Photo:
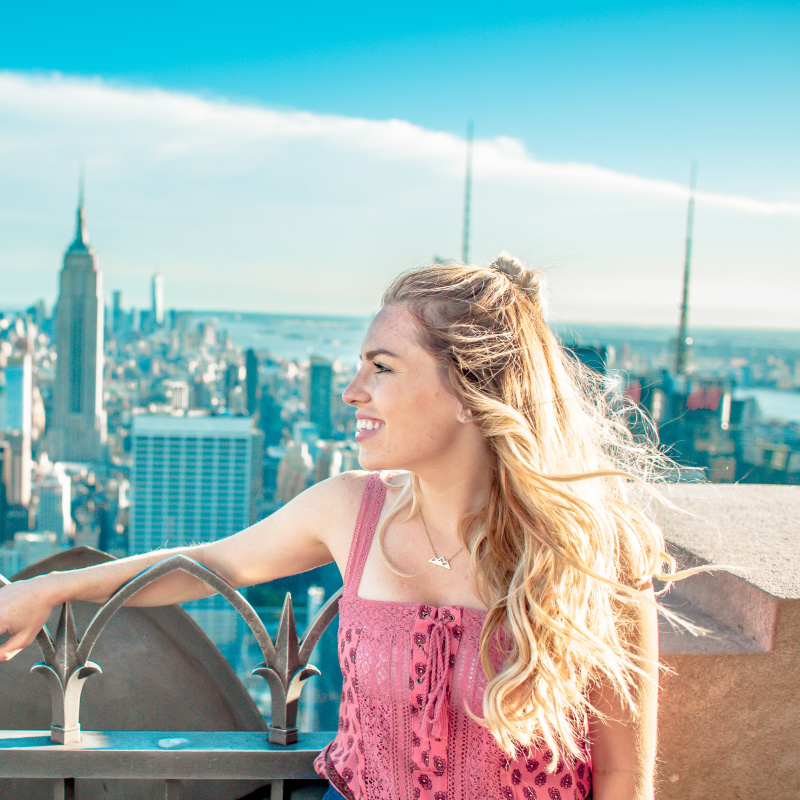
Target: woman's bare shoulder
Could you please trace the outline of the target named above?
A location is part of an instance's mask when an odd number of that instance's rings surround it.
[[[289,506],[295,505],[296,509],[307,516],[319,530],[324,531],[322,538],[329,541],[330,536],[351,538],[358,513],[368,482],[376,474],[367,471],[355,470],[338,474],[312,486],[292,501]],[[403,484],[407,473],[392,473],[380,473],[380,479],[392,496]]]
[[[307,490],[309,505],[313,507],[320,538],[326,545],[329,551],[343,572],[345,567],[363,495],[372,473],[365,471],[349,471],[338,474],[319,483]]]
[[[348,471],[333,476],[312,486],[296,498],[302,506],[305,513],[312,517],[316,524],[328,529],[344,526],[349,527],[354,523],[363,495],[371,474],[365,471]]]
[[[312,488],[317,490],[320,496],[326,495],[335,501],[337,498],[346,502],[351,502],[355,498],[361,498],[372,473],[362,470],[353,470],[340,473],[317,484]]]
[[[360,500],[371,477],[377,474],[380,480],[388,490],[396,490],[402,487],[409,478],[409,473],[398,471],[386,471],[377,473],[361,470],[353,470],[338,474],[315,485],[312,489],[317,491],[321,495],[328,495],[333,499],[337,498],[356,497]]]

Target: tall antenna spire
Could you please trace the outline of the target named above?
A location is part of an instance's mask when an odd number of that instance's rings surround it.
[[[473,122],[469,119],[467,127],[467,156],[465,186],[463,227],[462,252],[462,263],[469,263],[469,243],[470,221],[471,184],[472,162],[473,134]]]
[[[84,165],[81,164],[79,175],[79,193],[77,213],[76,235],[73,243],[70,249],[74,250],[78,249],[83,250],[88,249],[89,245],[84,204],[85,202],[85,174]]]
[[[683,291],[680,320],[676,343],[675,364],[675,372],[679,375],[684,373],[686,368],[689,344],[687,335],[688,319],[688,305],[690,274],[692,241],[696,180],[697,164],[693,160],[691,168],[689,201],[688,205],[683,286]]]

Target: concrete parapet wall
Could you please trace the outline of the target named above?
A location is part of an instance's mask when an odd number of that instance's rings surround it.
[[[779,602],[777,598],[734,574],[721,570],[711,573],[701,573],[676,583],[672,590],[676,597],[702,610],[715,619],[753,641],[761,650],[768,651],[773,647]],[[696,562],[684,548],[670,547],[680,564]]]
[[[733,800],[774,800],[800,797],[800,606],[800,488],[771,486],[692,486],[676,490],[674,501],[692,515],[666,513],[662,521],[667,539],[680,562],[688,567],[700,563],[728,565],[732,569],[697,575],[675,584],[665,603],[707,631],[697,638],[661,622],[661,660],[672,672],[662,676],[659,712],[659,739],[658,800]]]

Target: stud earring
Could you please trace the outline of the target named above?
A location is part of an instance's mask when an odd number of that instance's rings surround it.
[[[472,418],[472,412],[469,410],[463,410],[459,417],[459,421],[465,423]]]

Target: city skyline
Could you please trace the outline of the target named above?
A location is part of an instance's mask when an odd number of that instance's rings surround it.
[[[297,30],[298,12],[277,11],[256,37],[239,5],[213,29],[201,14],[181,16],[181,3],[167,10],[149,48],[120,49],[111,17],[88,13],[77,20],[54,6],[36,39],[10,41],[0,60],[0,131],[9,157],[0,160],[0,270],[6,279],[3,304],[12,308],[55,299],[58,256],[64,247],[80,163],[87,167],[87,208],[94,243],[103,259],[107,291],[121,291],[127,305],[147,309],[150,276],[163,275],[165,308],[366,315],[375,312],[383,286],[397,272],[432,260],[460,257],[467,119],[475,120],[471,256],[485,262],[505,248],[546,271],[554,319],[677,325],[690,164],[699,161],[689,326],[798,327],[800,203],[796,146],[798,58],[791,41],[800,13],[786,5],[705,8],[577,4],[482,11],[467,5],[457,17],[448,5],[433,12],[350,13],[335,21],[323,10]],[[96,43],[92,48],[67,47],[78,27]],[[11,11],[22,32],[31,21],[29,9]],[[126,29],[131,38],[147,15],[144,7]],[[182,19],[187,33],[167,41]]]

